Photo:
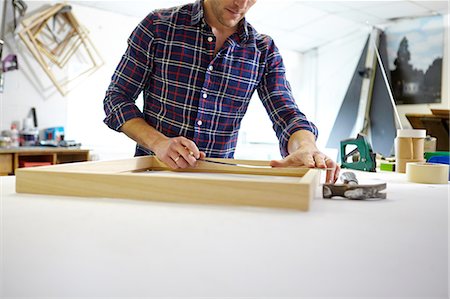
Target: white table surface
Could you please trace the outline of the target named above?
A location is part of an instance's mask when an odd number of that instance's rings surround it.
[[[15,177],[1,177],[1,266],[2,298],[27,297],[81,298],[104,297],[226,298],[235,297],[268,298],[299,297],[358,298],[448,298],[448,207],[449,185],[429,185],[406,183],[404,174],[384,173],[358,173],[359,177],[388,182],[388,199],[374,202],[322,199],[319,188],[309,212],[261,208],[163,203],[116,199],[29,195],[15,193]]]

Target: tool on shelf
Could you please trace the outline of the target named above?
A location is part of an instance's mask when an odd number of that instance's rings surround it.
[[[4,87],[4,78],[3,69],[4,68],[0,67],[0,93],[3,93]],[[1,63],[3,48],[4,42],[1,38],[0,40],[0,61]]]
[[[372,150],[371,146],[363,134],[358,134],[356,139],[347,139],[340,142],[341,163],[341,167],[344,168],[359,170],[374,172],[376,172],[376,154]],[[348,152],[348,148],[355,147],[354,149]],[[351,157],[351,162],[348,161]]]
[[[3,73],[14,70],[18,70],[19,66],[18,65],[18,60],[17,55],[13,54],[8,54],[2,61],[1,66]]]
[[[3,59],[3,48],[5,44],[6,25],[7,9],[7,3],[11,2],[12,7],[13,21],[13,30],[16,30],[20,18],[24,16],[27,8],[27,6],[24,1],[20,0],[12,0],[8,1],[4,1],[2,18],[0,28],[0,93],[3,93],[4,89],[4,77],[6,72],[18,69],[18,60],[17,55],[13,54],[9,54]]]
[[[24,1],[20,0],[12,0],[13,12],[13,20],[14,30],[16,29],[19,23],[21,18],[25,16],[26,11],[28,7],[26,3]],[[19,16],[16,15],[18,14]]]
[[[381,192],[386,190],[387,184],[385,183],[369,185],[367,184],[360,185],[357,180],[355,174],[351,172],[345,172],[341,174],[340,180],[343,181],[343,184],[324,184],[322,190],[323,194],[323,198],[331,198],[336,196],[343,197],[354,200],[365,200],[382,199],[386,199],[386,193]]]

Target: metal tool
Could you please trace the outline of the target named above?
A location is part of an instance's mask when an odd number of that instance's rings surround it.
[[[198,161],[202,161],[210,163],[219,164],[223,165],[239,167],[252,168],[261,168],[268,169],[273,168],[272,166],[268,165],[254,165],[246,164],[234,163],[224,162],[207,159],[202,159]],[[316,169],[323,170],[333,170],[333,168],[312,168],[301,166],[295,167],[300,168]]]
[[[243,167],[248,168],[266,168],[264,169],[273,168],[269,165],[252,165],[248,164],[230,163],[217,161],[213,160],[205,159],[201,159],[200,161],[217,164],[231,166]]]
[[[28,7],[26,3],[24,1],[20,0],[12,0],[13,10],[14,17],[13,22],[14,20],[13,26],[14,24],[14,30],[16,29],[20,20],[20,18],[24,16]],[[19,17],[16,16],[17,12],[19,15]]]
[[[371,146],[363,134],[358,134],[356,139],[348,139],[341,141],[340,145],[341,159],[341,167],[344,168],[374,172],[376,172],[376,154],[372,150]],[[347,153],[347,147],[356,147],[354,149]],[[347,161],[352,158],[351,162]]]
[[[359,185],[357,180],[355,174],[351,172],[344,172],[340,178],[345,184],[324,184],[322,189],[323,193],[323,198],[331,198],[337,196],[344,197],[349,199],[358,200],[367,200],[382,199],[386,199],[386,193],[381,192],[386,190],[387,184],[385,183],[370,185],[365,184],[363,185]]]
[[[345,184],[358,184],[358,181],[355,174],[352,172],[343,172],[340,176],[341,181]]]
[[[13,70],[18,70],[19,67],[18,62],[17,55],[13,54],[8,54],[1,62],[2,65],[1,65],[3,73]]]
[[[2,65],[0,67],[0,93],[3,93],[4,89],[4,78],[3,69]],[[0,64],[2,64],[1,61],[2,61],[2,55],[4,42],[0,37]]]
[[[17,55],[13,54],[8,54],[4,60],[2,55],[3,51],[3,47],[5,43],[6,21],[7,5],[8,1],[4,1],[2,19],[0,27],[0,93],[3,93],[4,89],[4,73],[9,71],[18,69],[18,62]],[[20,18],[24,16],[27,8],[27,6],[24,1],[20,0],[11,0],[13,17],[13,31],[17,28]],[[16,16],[18,13],[19,17]]]

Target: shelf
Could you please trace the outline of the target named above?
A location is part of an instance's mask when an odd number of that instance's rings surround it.
[[[50,165],[67,163],[89,161],[89,150],[76,148],[62,148],[54,147],[56,148],[40,147],[19,147],[17,148],[0,148],[0,175],[14,175],[17,168]]]

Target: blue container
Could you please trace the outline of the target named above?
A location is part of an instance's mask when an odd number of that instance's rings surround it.
[[[427,162],[432,163],[441,164],[445,164],[450,165],[450,157],[448,156],[435,156],[430,158],[429,158]],[[450,180],[450,169],[449,171],[449,182]]]
[[[64,140],[64,127],[51,127],[53,128],[49,128],[45,129],[44,134],[45,140],[50,140],[58,142],[62,140]]]

